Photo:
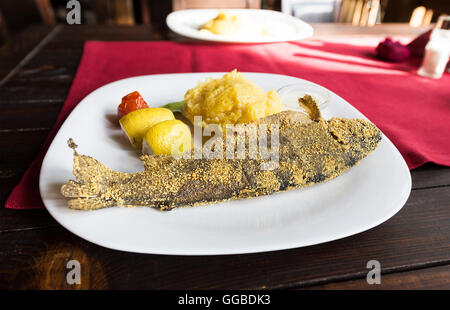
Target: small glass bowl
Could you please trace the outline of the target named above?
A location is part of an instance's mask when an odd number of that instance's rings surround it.
[[[277,92],[281,99],[284,106],[289,110],[300,111],[304,110],[299,106],[298,102],[298,98],[303,96],[307,94],[313,97],[313,98],[317,103],[320,110],[322,111],[327,108],[330,98],[330,94],[327,90],[322,87],[310,84],[304,83],[300,83],[296,84],[292,84],[281,87]]]

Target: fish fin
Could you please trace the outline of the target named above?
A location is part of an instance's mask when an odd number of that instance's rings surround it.
[[[61,193],[64,197],[69,198],[78,198],[78,197],[82,198],[97,197],[100,191],[99,187],[89,183],[85,184],[77,182],[73,180],[69,180],[68,182],[61,187]]]
[[[299,105],[307,110],[308,115],[312,120],[317,121],[323,120],[320,110],[315,100],[309,95],[305,95],[305,96],[298,98],[298,101]]]
[[[108,201],[104,200],[99,197],[94,197],[92,198],[82,198],[72,199],[68,201],[68,205],[71,209],[80,210],[94,210],[109,207],[111,207],[115,205],[115,201]]]
[[[68,142],[67,140],[68,147],[74,150],[74,153],[76,153],[76,149],[78,146],[73,140],[72,138],[69,138]]]

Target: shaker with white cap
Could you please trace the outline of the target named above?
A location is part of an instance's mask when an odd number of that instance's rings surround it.
[[[441,77],[445,69],[446,69],[450,54],[450,16],[441,16],[438,21],[430,36],[430,39],[425,48],[425,53],[422,65],[418,72],[419,75],[437,79]]]

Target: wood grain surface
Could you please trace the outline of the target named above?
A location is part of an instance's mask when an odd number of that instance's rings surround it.
[[[407,204],[397,215],[376,228],[341,240],[304,248],[255,254],[211,256],[178,256],[134,254],[106,249],[85,241],[70,233],[54,221],[46,210],[33,210],[19,211],[0,208],[0,289],[25,289],[36,288],[59,289],[210,289],[227,288],[260,289],[269,288],[356,289],[424,289],[449,288],[450,240],[450,169],[428,163],[412,172],[413,189]],[[160,34],[154,34],[149,26],[120,27],[96,26],[60,26],[48,30],[37,43],[21,56],[2,77],[0,90],[0,197],[2,204],[37,153],[56,118],[66,97],[81,57],[83,42],[87,40],[151,40],[155,37],[165,37]],[[333,34],[366,35],[394,32],[396,28],[376,27],[369,30],[339,25],[341,30],[328,28]],[[382,281],[380,285],[368,285],[365,279],[368,271],[366,263],[374,259],[381,263]],[[70,285],[66,283],[67,261],[77,259],[81,264],[81,285]],[[317,37],[326,34],[328,26],[315,25]],[[401,26],[401,35],[415,35],[419,30],[407,32],[407,28]]]

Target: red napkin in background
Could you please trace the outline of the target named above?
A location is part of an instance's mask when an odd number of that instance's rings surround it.
[[[26,172],[21,181],[13,190],[6,204],[6,208],[21,209],[43,208],[38,186],[41,163],[48,147],[59,128],[74,107],[87,95],[98,87],[119,79],[139,75],[167,73],[231,71],[236,68],[243,72],[259,72],[283,74],[302,78],[319,84],[331,90],[348,101],[364,114],[382,130],[401,152],[411,170],[427,162],[450,166],[450,140],[448,136],[450,129],[450,75],[446,74],[439,80],[432,80],[415,75],[415,71],[420,65],[420,59],[398,64],[383,62],[375,58],[375,47],[383,38],[378,38],[350,38],[311,40],[270,44],[246,45],[191,44],[170,42],[89,42],[85,44],[84,52],[79,68],[68,96],[60,114],[40,153]],[[117,98],[118,105],[121,98]]]
[[[427,44],[429,40],[431,35],[432,29],[431,29],[412,40],[407,46],[410,48],[411,52],[411,56],[416,57],[423,57],[425,53],[425,47]]]

